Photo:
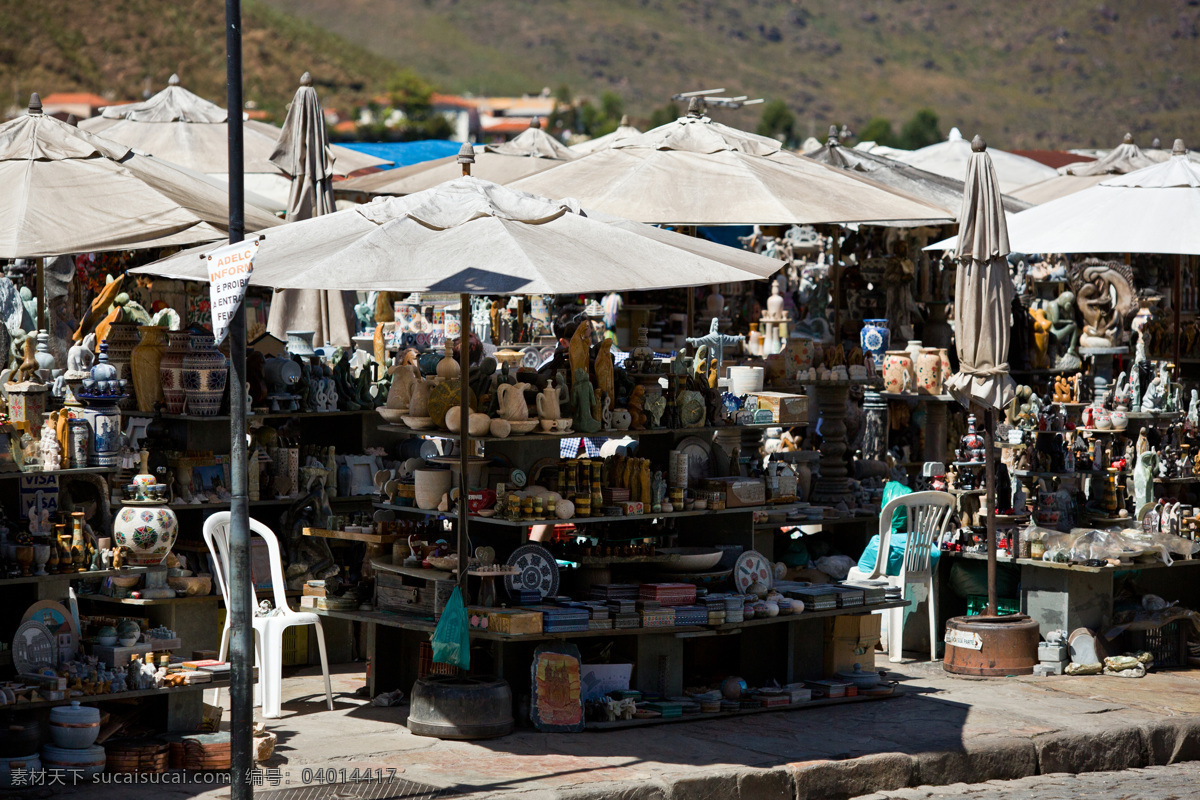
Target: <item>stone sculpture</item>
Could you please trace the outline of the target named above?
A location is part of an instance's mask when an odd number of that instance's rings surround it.
[[[1127,265],[1116,261],[1101,261],[1097,259],[1087,259],[1072,265],[1068,276],[1069,284],[1074,293],[1084,324],[1080,339],[1080,345],[1086,347],[1112,347],[1120,344],[1122,332],[1128,329],[1128,324],[1138,309],[1133,283],[1132,269]]]

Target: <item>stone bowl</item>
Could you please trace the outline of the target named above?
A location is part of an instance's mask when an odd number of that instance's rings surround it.
[[[178,593],[188,597],[205,596],[212,592],[212,577],[209,573],[185,577],[167,577],[168,586]]]

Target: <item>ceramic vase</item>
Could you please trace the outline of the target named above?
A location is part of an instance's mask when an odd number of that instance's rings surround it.
[[[118,322],[111,325],[109,332],[104,341],[107,346],[108,363],[116,369],[116,379],[125,380],[127,384],[132,385],[132,377],[131,364],[132,352],[139,341],[138,324],[129,322]],[[123,410],[134,410],[137,406],[136,399],[131,392],[118,403]]]
[[[87,464],[92,467],[110,467],[117,466],[120,460],[121,420],[121,410],[113,400],[96,400],[88,401],[81,413],[90,430],[90,439],[87,450]]]
[[[165,337],[166,328],[162,326],[140,326],[141,340],[131,353],[131,367],[132,381],[138,410],[142,412],[152,412],[156,403],[164,399],[163,384],[160,373],[162,360],[167,348]]]
[[[860,334],[860,345],[864,354],[869,354],[874,360],[878,372],[883,368],[884,358],[891,339],[886,319],[866,319]]]
[[[915,364],[915,362],[921,351],[924,347],[923,343],[919,340],[908,340],[908,341],[904,349],[909,355]]]
[[[941,367],[942,385],[942,391],[944,392],[950,378],[952,374],[952,370],[947,348],[937,348],[936,351],[938,354]]]
[[[139,566],[152,566],[160,564],[170,552],[178,534],[178,522],[174,511],[165,506],[124,506],[113,519],[113,538],[115,545],[126,549],[126,563]]]
[[[225,357],[215,348],[213,336],[206,333],[194,333],[190,336],[187,355],[183,358],[183,380],[186,397],[185,407],[188,414],[195,416],[216,416],[220,409],[227,379],[227,366]]]
[[[417,507],[426,510],[436,509],[445,495],[450,491],[453,474],[450,470],[430,469],[419,469],[414,471],[415,483],[414,488]]]
[[[883,367],[885,391],[892,394],[898,394],[912,391],[914,387],[913,361],[906,351],[887,351]]]
[[[916,388],[919,393],[933,395],[941,395],[942,387],[942,368],[940,356],[935,348],[924,348],[917,358],[914,367],[916,378]]]
[[[183,382],[183,360],[187,353],[190,334],[185,330],[167,332],[167,346],[161,357],[159,364],[159,375],[166,412],[172,414],[181,414],[184,409],[186,394]]]
[[[1114,410],[1110,412],[1111,428],[1116,431],[1122,431],[1126,429],[1129,421],[1127,412],[1122,410]]]

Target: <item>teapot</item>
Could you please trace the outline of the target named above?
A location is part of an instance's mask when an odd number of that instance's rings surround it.
[[[511,422],[528,420],[529,412],[528,406],[525,400],[525,390],[529,388],[529,384],[523,383],[515,384],[500,384],[497,389],[500,416]]]
[[[556,420],[561,418],[561,413],[559,391],[555,388],[549,385],[537,395],[536,402],[537,415],[542,419]]]

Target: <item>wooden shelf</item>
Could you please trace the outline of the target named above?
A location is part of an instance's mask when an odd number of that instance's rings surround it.
[[[186,597],[144,599],[140,598],[122,598],[93,594],[82,594],[77,598],[82,601],[86,600],[97,602],[123,605],[150,606],[203,603],[209,601],[218,601],[220,597],[214,594]]]
[[[797,508],[796,503],[783,505],[728,508],[717,510],[708,509],[677,512],[652,512],[639,515],[628,515],[605,517],[574,517],[567,519],[550,518],[533,520],[512,520],[495,517],[484,517],[472,514],[469,520],[473,523],[488,524],[507,527],[526,528],[541,525],[579,525],[612,522],[649,521],[664,519],[696,517],[708,515],[722,515],[740,513],[752,513],[756,511],[789,511]],[[442,512],[376,502],[375,507],[380,509],[455,519],[457,515],[453,512]]]
[[[203,683],[143,690],[133,690],[102,695],[74,696],[59,700],[46,700],[18,703],[5,707],[6,710],[20,710],[68,705],[74,701],[87,704],[153,697],[182,692],[201,691],[218,688],[229,688],[230,679],[214,677],[213,681]]]
[[[471,442],[496,443],[530,441],[555,441],[574,438],[605,438],[609,439],[634,438],[663,435],[695,435],[719,431],[747,429],[764,430],[775,427],[798,427],[808,423],[779,423],[773,422],[742,425],[714,426],[694,428],[660,428],[649,430],[604,430],[593,433],[582,433],[575,431],[560,433],[550,433],[535,431],[525,434],[515,434],[502,438],[490,436],[468,437]],[[459,435],[438,429],[416,430],[397,424],[382,424],[378,429],[385,432],[408,436],[416,436],[459,440]]]
[[[126,567],[119,569],[115,569],[68,573],[50,574],[39,576],[33,575],[26,577],[0,578],[0,586],[10,585],[31,584],[55,581],[97,580],[112,576],[126,576],[146,574],[152,567]]]
[[[331,530],[305,527],[302,532],[304,536],[308,536],[322,538],[365,543],[379,545],[391,544],[398,538],[393,534],[383,535],[379,534]]]
[[[952,395],[944,394],[938,395],[915,393],[896,393],[880,392],[880,396],[888,400],[919,400],[928,402],[949,403],[957,402]]]
[[[231,501],[222,501],[215,503],[166,504],[167,507],[174,511],[203,510],[207,509],[216,510],[229,510]],[[302,497],[294,497],[265,500],[254,500],[248,501],[250,507],[257,507],[287,505],[299,501]],[[341,496],[328,498],[331,503],[345,502],[371,503],[376,495],[355,495],[353,496]],[[119,507],[120,503],[114,503],[114,507]]]
[[[85,467],[83,468],[72,468],[56,470],[36,470],[30,471],[16,470],[0,472],[0,479],[10,479],[31,476],[58,476],[67,477],[80,474],[107,474],[115,472],[117,468],[109,467]]]
[[[252,413],[247,415],[246,419],[248,424],[256,420],[293,417],[305,419],[356,416],[375,414],[375,408],[355,411],[307,412],[282,412]],[[228,415],[200,416],[181,414],[162,414],[162,420],[196,423],[229,422],[232,418]],[[153,412],[123,411],[125,417],[154,418]]]

